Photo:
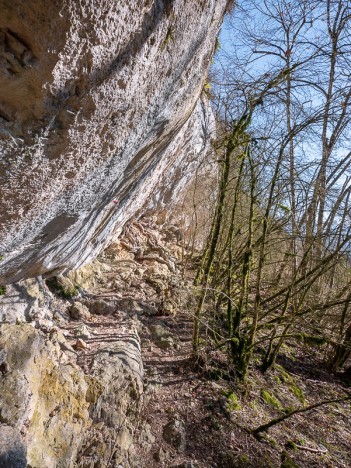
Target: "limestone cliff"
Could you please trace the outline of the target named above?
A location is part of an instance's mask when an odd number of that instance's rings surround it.
[[[7,284],[24,278],[47,273],[63,272],[76,268],[95,256],[137,211],[148,201],[175,184],[169,178],[182,185],[183,170],[177,171],[177,162],[190,154],[192,158],[204,150],[206,127],[200,123],[212,121],[207,103],[199,101],[208,67],[212,58],[215,41],[225,9],[226,0],[135,0],[113,2],[106,0],[95,1],[57,0],[0,0],[0,283]]]

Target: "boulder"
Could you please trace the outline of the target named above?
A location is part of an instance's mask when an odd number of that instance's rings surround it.
[[[131,466],[127,460],[133,448],[134,435],[143,401],[143,368],[139,337],[131,333],[125,338],[121,337],[108,347],[94,353],[89,377],[87,377],[89,382],[88,399],[94,401],[90,413],[95,423],[85,434],[77,456],[82,466],[108,466],[111,455],[110,447],[118,448],[115,454],[114,465]],[[102,424],[102,429],[97,430],[98,424]]]
[[[66,342],[61,331],[54,329],[45,334],[28,324],[19,324],[15,325],[3,324],[0,329],[0,360],[3,366],[5,362],[9,367],[0,377],[0,412],[2,425],[0,427],[0,465],[7,468],[27,466],[64,468],[85,461],[89,467],[92,459],[96,461],[96,466],[106,466],[111,455],[110,446],[116,447],[121,456],[118,462],[124,465],[124,461],[132,447],[135,428],[143,402],[143,368],[138,334],[131,333],[114,341],[110,346],[94,350],[89,375],[84,374],[83,370],[75,364],[72,354],[76,354]],[[92,449],[94,454],[87,456],[93,441],[97,441]]]
[[[89,346],[85,341],[80,338],[78,338],[75,344],[75,349],[79,350],[83,350],[89,348]]]
[[[160,323],[156,323],[149,326],[152,341],[161,349],[168,350],[176,346],[176,340],[172,335],[169,329],[164,325]]]
[[[86,340],[90,339],[92,335],[90,329],[85,325],[83,324],[74,330],[75,337],[76,336],[84,340]]]
[[[161,337],[157,342],[158,347],[163,350],[168,350],[175,347],[175,342],[173,338],[171,337]]]
[[[162,338],[166,338],[172,335],[171,334],[171,333],[167,326],[161,323],[156,323],[149,326],[149,329],[153,339],[158,340]]]
[[[12,323],[21,322],[26,322],[41,319],[52,319],[52,313],[48,308],[43,293],[35,279],[29,279],[18,284],[8,285],[6,288],[6,294],[0,296],[0,322]]]

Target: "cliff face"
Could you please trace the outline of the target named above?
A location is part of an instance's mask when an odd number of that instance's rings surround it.
[[[193,159],[206,148],[206,122],[211,122],[210,110],[205,102],[199,100],[227,0],[132,0],[117,2],[88,0],[83,3],[74,0],[58,1],[31,0],[0,0],[0,234],[0,283],[10,283],[26,277],[76,268],[96,255],[136,212],[148,201],[177,193],[176,185],[184,183],[184,169],[177,170],[178,160],[185,168],[187,153]]]

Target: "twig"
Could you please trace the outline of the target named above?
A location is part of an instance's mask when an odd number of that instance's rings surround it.
[[[325,448],[325,450],[321,449],[316,449],[309,447],[307,447],[300,445],[295,444],[294,446],[298,449],[303,450],[314,453],[320,453],[325,454],[328,452]]]

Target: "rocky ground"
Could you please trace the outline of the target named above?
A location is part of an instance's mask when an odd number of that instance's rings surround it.
[[[0,466],[26,466],[26,460],[33,467],[182,467],[186,468],[231,467],[351,467],[350,403],[346,402],[295,416],[271,429],[259,441],[250,434],[251,429],[283,413],[284,408],[301,406],[344,394],[344,383],[331,377],[322,367],[321,355],[289,343],[274,370],[263,376],[254,366],[244,389],[229,380],[219,380],[205,360],[194,362],[190,347],[193,297],[191,268],[184,269],[186,248],[180,229],[175,225],[160,228],[152,217],[130,224],[118,242],[114,243],[93,263],[69,276],[45,283],[28,281],[9,287],[1,302],[2,323],[0,339],[1,376],[0,429]]]

